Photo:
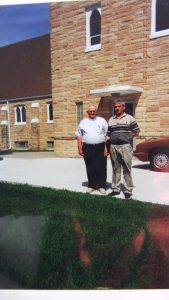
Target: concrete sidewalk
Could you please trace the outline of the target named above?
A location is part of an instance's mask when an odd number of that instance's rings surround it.
[[[83,158],[56,158],[53,153],[45,152],[41,153],[37,152],[31,153],[21,153],[16,153],[3,156],[3,160],[0,163],[0,180],[3,181],[21,183],[27,183],[33,185],[50,187],[58,189],[64,189],[86,193],[87,180],[85,166]],[[133,159],[133,179],[135,187],[133,191],[133,198],[142,201],[169,205],[169,173],[163,173],[153,172],[149,170],[149,165]],[[108,187],[107,194],[110,194],[112,190],[110,188],[112,173],[111,163],[108,157],[107,183]],[[121,193],[118,197],[124,198],[123,192]],[[97,190],[94,194],[100,194]]]

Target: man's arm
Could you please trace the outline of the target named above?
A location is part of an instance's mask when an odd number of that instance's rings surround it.
[[[134,117],[131,117],[132,119],[130,126],[132,135],[132,139],[134,137],[140,136],[139,135],[140,130],[138,125]]]
[[[108,124],[106,120],[106,124],[105,128],[106,126],[105,131],[106,135],[105,136],[105,145],[104,152],[104,156],[108,156],[109,154],[109,147],[107,147],[108,143],[108,141],[110,138],[108,130]]]
[[[132,132],[132,137],[136,137],[139,136],[139,131],[137,132]]]
[[[83,151],[82,147],[83,147],[82,137],[78,136],[80,137],[77,137],[77,141],[78,151],[79,155],[83,156]]]

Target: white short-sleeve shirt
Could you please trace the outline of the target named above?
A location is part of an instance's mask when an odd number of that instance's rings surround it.
[[[105,141],[105,137],[107,133],[108,127],[107,121],[104,118],[100,117],[97,116],[97,117],[93,119],[87,118],[83,119],[80,123],[75,134],[78,137],[82,137],[82,141],[85,143],[90,144],[97,144],[101,143]]]

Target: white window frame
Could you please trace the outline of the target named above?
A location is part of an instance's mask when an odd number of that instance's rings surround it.
[[[50,102],[48,102],[47,105],[47,123],[53,123],[53,119],[50,119],[50,105],[52,105],[52,112],[53,110],[53,105],[52,101]]]
[[[96,50],[100,50],[101,48],[101,42],[100,44],[92,45],[91,45],[90,28],[90,19],[93,12],[93,11],[97,9],[100,14],[101,17],[101,8],[100,4],[96,4],[91,6],[86,9],[86,47],[85,52],[95,51]]]
[[[158,0],[152,0],[151,13],[151,33],[150,38],[155,38],[169,35],[169,29],[158,31],[156,31],[156,1]]]
[[[26,124],[26,121],[23,121],[23,115],[22,110],[24,107],[26,112],[26,106],[24,105],[18,105],[14,107],[15,115],[15,125],[22,125]],[[21,121],[19,122],[18,123],[17,116],[17,108],[19,108],[20,112],[20,117]]]

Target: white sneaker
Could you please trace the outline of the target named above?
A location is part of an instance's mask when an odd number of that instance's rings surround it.
[[[92,188],[88,187],[86,191],[86,193],[90,193],[89,194],[93,192],[95,190]]]
[[[104,188],[100,188],[99,190],[101,194],[106,194],[106,190]]]

